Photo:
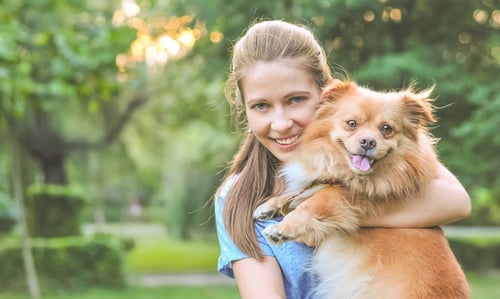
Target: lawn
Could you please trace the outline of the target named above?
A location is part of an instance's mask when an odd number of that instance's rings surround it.
[[[187,273],[212,273],[216,272],[217,259],[219,251],[216,241],[195,241],[183,242],[170,239],[157,228],[155,229],[148,226],[135,231],[131,227],[121,228],[118,235],[125,235],[132,238],[135,243],[134,249],[126,255],[125,264],[128,275],[131,279],[128,287],[123,289],[90,288],[83,290],[63,291],[56,294],[42,294],[43,299],[153,299],[161,298],[177,299],[192,299],[197,298],[212,299],[240,298],[235,285],[180,286],[169,286],[147,287],[139,284],[137,278],[144,274]],[[474,299],[485,299],[500,298],[500,272],[491,272],[482,274],[472,273],[466,273],[472,289]],[[28,294],[5,293],[0,290],[0,299],[29,299]]]
[[[190,272],[215,272],[216,269],[219,250],[217,242],[197,241],[183,242],[168,239],[164,237],[162,238],[135,238],[136,245],[133,250],[127,254],[125,265],[129,272],[136,274],[146,273],[148,274],[155,273]]]
[[[236,287],[228,286],[208,286],[204,287],[176,286],[171,286],[167,287],[156,287],[152,288],[138,287],[129,287],[123,290],[103,289],[96,288],[71,292],[62,292],[58,294],[43,294],[43,299],[130,299],[157,299],[161,298],[176,299],[208,299],[212,298],[217,299],[230,299],[239,298],[239,294]],[[25,295],[11,293],[5,294],[0,293],[0,299],[30,299],[29,296]]]
[[[100,230],[119,237],[130,238],[134,243],[133,249],[127,253],[125,260],[125,266],[128,272],[133,275],[140,274],[190,272],[215,272],[216,268],[219,251],[218,244],[214,236],[198,240],[186,241],[181,241],[169,238],[165,228],[162,224],[150,224],[130,223],[126,224],[108,224]],[[90,235],[94,234],[96,229],[91,225],[85,225],[83,229],[84,235]]]
[[[43,299],[146,299],[156,299],[160,298],[177,299],[197,299],[201,298],[208,299],[228,299],[239,298],[238,292],[235,286],[206,286],[202,287],[184,286],[167,286],[150,288],[137,286],[133,286],[122,290],[104,289],[97,288],[71,292],[65,292],[57,294],[44,294]],[[473,291],[473,299],[487,299],[500,298],[500,272],[484,274],[467,274]],[[0,293],[0,299],[29,299],[29,296],[18,294],[4,294]]]
[[[472,289],[472,299],[487,299],[500,298],[500,272],[488,272],[490,273],[479,274],[471,273],[467,273],[467,277],[470,285]]]

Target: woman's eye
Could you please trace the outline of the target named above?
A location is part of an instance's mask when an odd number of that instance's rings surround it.
[[[353,129],[357,127],[357,122],[355,120],[349,119],[351,120],[347,120],[346,123],[349,128]]]
[[[258,110],[264,110],[269,106],[265,103],[257,103],[259,104],[255,104],[253,107],[253,109]]]
[[[299,103],[303,101],[304,101],[304,97],[292,97],[291,99],[290,97],[290,102],[293,103]]]
[[[391,126],[386,124],[381,127],[381,132],[384,136],[388,136],[392,135],[392,134],[394,130]]]

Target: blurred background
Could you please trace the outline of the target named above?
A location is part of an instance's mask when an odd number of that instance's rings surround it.
[[[279,0],[275,1],[257,0],[108,0],[1,0],[0,10],[0,298],[238,298],[234,282],[215,273],[218,251],[213,223],[212,196],[242,136],[230,118],[222,90],[229,66],[231,45],[255,19],[281,19],[310,26],[325,48],[334,73],[342,78],[347,76],[363,85],[384,90],[404,87],[413,82],[419,90],[434,85],[439,125],[431,132],[441,139],[438,148],[441,160],[462,182],[472,198],[473,210],[471,217],[445,228],[452,248],[467,272],[476,298],[500,298],[500,175],[500,134],[500,0],[399,0]]]

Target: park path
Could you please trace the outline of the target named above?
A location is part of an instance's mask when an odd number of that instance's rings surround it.
[[[185,273],[181,274],[150,274],[142,275],[138,278],[134,278],[133,283],[138,284],[142,286],[148,287],[167,286],[173,285],[178,286],[195,286],[218,285],[236,285],[235,280],[229,278],[219,273]]]

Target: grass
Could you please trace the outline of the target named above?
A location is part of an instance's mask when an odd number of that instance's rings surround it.
[[[482,274],[472,273],[467,273],[467,277],[470,285],[472,289],[472,299],[485,299],[500,298],[500,272],[490,272]]]
[[[164,225],[160,224],[142,223],[122,223],[120,224],[109,224],[101,228],[103,232],[118,236],[132,239],[134,242],[134,247],[126,256],[125,263],[126,269],[134,275],[137,274],[172,273],[187,272],[200,272],[205,273],[216,272],[217,262],[219,251],[218,244],[215,236],[208,237],[204,236],[204,240],[184,241],[175,240],[169,237]],[[88,224],[83,227],[83,231],[84,235],[92,235],[96,232],[96,228],[92,225]]]
[[[239,294],[235,286],[206,286],[202,287],[184,286],[171,286],[147,288],[147,287],[134,286],[119,290],[95,288],[70,292],[62,292],[58,294],[44,294],[43,299],[65,299],[69,298],[74,299],[155,299],[159,298],[180,299],[196,299],[201,298],[212,299],[228,299],[239,298]],[[468,273],[468,278],[472,288],[473,295],[472,299],[485,299],[500,298],[500,287],[498,283],[500,280],[500,273],[495,272],[484,274],[476,274]],[[27,295],[11,293],[0,293],[0,299],[30,299]]]
[[[138,287],[130,287],[118,290],[95,288],[70,292],[63,292],[56,294],[42,294],[43,299],[124,299],[155,299],[159,298],[180,299],[195,299],[204,298],[208,299],[212,298],[217,299],[230,299],[239,298],[239,294],[235,286],[213,286],[199,287],[177,286],[171,286],[167,287],[156,287],[152,288]],[[9,293],[4,294],[0,293],[0,299],[30,299],[28,295]]]
[[[218,244],[214,242],[207,242],[195,241],[185,242],[170,240],[166,238],[141,238],[135,240],[136,244],[134,249],[127,255],[126,264],[127,269],[135,274],[148,273],[195,272],[215,272],[216,268],[219,251]]]

